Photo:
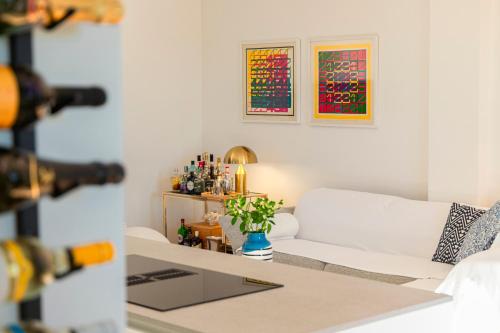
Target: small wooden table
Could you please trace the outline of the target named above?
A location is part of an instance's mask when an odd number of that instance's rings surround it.
[[[200,223],[195,223],[186,225],[186,227],[191,227],[193,234],[197,231],[199,232],[199,236],[202,241],[202,245],[203,249],[209,249],[207,238],[208,237],[210,236],[223,237],[223,233],[222,228],[218,223],[214,225],[212,225],[207,222],[198,222]]]
[[[149,332],[200,332],[227,333],[242,332],[279,333],[332,332],[345,331],[351,333],[396,332],[414,333],[429,332],[449,332],[453,314],[453,305],[451,297],[411,288],[276,263],[265,263],[245,258],[142,239],[127,237],[127,254],[136,254],[181,264],[283,284],[284,287],[258,293],[226,299],[165,312],[161,312],[130,304],[127,305],[129,324],[132,328],[147,328]]]

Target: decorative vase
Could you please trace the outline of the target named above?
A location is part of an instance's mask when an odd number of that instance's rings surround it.
[[[246,240],[242,246],[242,256],[252,259],[257,260],[272,262],[273,256],[273,251],[271,243],[268,241],[264,232],[253,232],[247,234]]]

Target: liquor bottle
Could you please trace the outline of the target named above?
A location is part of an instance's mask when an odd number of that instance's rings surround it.
[[[231,191],[232,193],[232,188],[231,177],[228,164],[225,167],[224,176],[222,180],[222,188],[225,195],[230,194]]]
[[[5,33],[16,32],[20,30],[25,30],[34,25],[40,25],[50,30],[66,20],[77,22],[89,22],[115,24],[120,22],[123,16],[123,8],[119,0],[9,0],[5,1],[0,1],[0,33]]]
[[[35,155],[17,150],[8,150],[0,147],[0,212],[24,207],[37,200],[44,195],[49,195],[56,198],[80,186],[87,185],[103,185],[107,183],[120,183],[124,177],[124,168],[118,164],[111,164],[93,163],[87,164],[63,163],[37,159]]]
[[[11,67],[0,65],[0,128],[20,128],[25,127],[33,123],[49,114],[57,113],[65,107],[74,106],[99,106],[104,104],[106,100],[105,92],[101,89],[96,87],[56,87],[50,88],[38,74],[26,67]]]
[[[181,245],[183,244],[184,240],[185,239],[186,239],[188,234],[188,230],[185,225],[185,220],[183,219],[181,219],[181,225],[178,230],[177,232],[178,238],[178,244]]]
[[[213,181],[214,180],[216,179],[215,172],[215,167],[213,161],[214,163],[214,158],[213,154],[210,154],[210,177]]]
[[[217,159],[215,171],[215,177],[221,176],[223,172],[222,167],[221,158],[219,157],[217,157]]]
[[[201,168],[202,164],[201,155],[197,155],[196,171],[197,175],[201,172]]]
[[[181,193],[187,193],[187,180],[189,173],[188,169],[189,170],[188,166],[184,166],[184,172],[180,180],[180,182],[179,189]]]
[[[49,328],[41,323],[37,321],[32,321],[28,322],[25,322],[18,324],[9,325],[3,329],[0,329],[0,332],[5,333],[118,333],[118,329],[115,324],[111,321],[105,321],[97,323],[73,328],[57,329],[53,329]]]
[[[187,236],[185,237],[182,245],[189,246],[191,246],[192,241],[193,237],[192,229],[193,228],[189,227],[187,229]]]
[[[197,173],[199,174],[195,176],[194,183],[194,194],[199,195],[204,192],[205,192],[205,183],[203,177],[202,179],[203,175],[201,173]]]
[[[175,168],[171,177],[171,182],[172,190],[175,191],[179,191],[180,189],[180,181],[179,170],[176,168]]]
[[[0,284],[0,301],[18,302],[31,299],[39,295],[42,289],[53,281],[67,276],[85,267],[108,262],[114,258],[114,249],[112,244],[108,242],[93,243],[86,245],[66,248],[50,249],[45,248],[34,238],[25,237],[14,240],[7,240],[0,243],[0,281],[10,281]]]
[[[212,190],[212,194],[218,196],[220,196],[224,194],[223,188],[222,185],[222,176],[221,178],[220,174],[214,182],[214,185]]]
[[[191,241],[191,247],[200,248],[201,250],[202,246],[202,241],[199,237],[199,232],[197,229],[194,234],[194,236]]]
[[[191,161],[191,165],[189,171],[189,175],[187,179],[186,184],[187,193],[190,194],[195,194],[195,182],[196,178],[195,171],[194,161]]]

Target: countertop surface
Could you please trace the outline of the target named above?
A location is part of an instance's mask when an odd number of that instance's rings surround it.
[[[219,332],[308,332],[327,329],[343,329],[433,306],[452,301],[450,297],[426,291],[297,267],[283,264],[259,262],[242,257],[143,239],[127,237],[127,254],[136,254],[190,266],[208,269],[283,284],[284,287],[267,291],[193,306],[165,312],[160,312],[134,305],[128,304],[127,309],[131,321],[164,325],[164,332],[184,331]]]

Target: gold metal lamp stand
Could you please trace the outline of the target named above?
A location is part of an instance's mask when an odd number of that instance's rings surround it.
[[[246,194],[248,193],[247,187],[246,176],[247,174],[243,164],[258,163],[257,157],[254,151],[248,147],[242,146],[237,146],[230,149],[226,154],[224,158],[224,163],[229,164],[239,164],[238,168],[235,174],[235,190],[237,193]]]

